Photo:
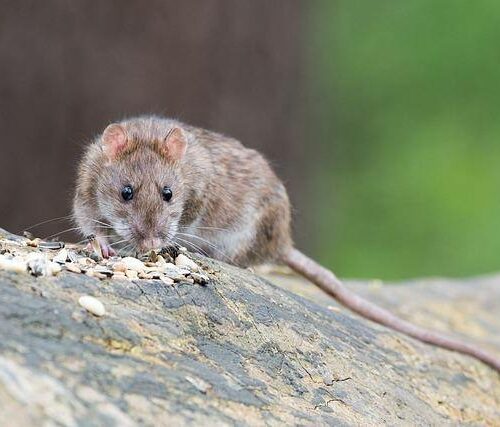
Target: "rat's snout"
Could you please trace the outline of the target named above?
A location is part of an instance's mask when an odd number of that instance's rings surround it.
[[[160,248],[162,245],[162,241],[160,238],[156,237],[149,237],[140,240],[137,246],[140,251],[147,251]]]
[[[140,251],[146,252],[147,251],[160,248],[162,245],[162,240],[159,234],[156,230],[151,228],[142,226],[142,227],[136,226],[132,228],[135,242],[136,242],[136,248]]]

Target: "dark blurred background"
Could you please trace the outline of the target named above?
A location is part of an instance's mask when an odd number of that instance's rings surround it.
[[[344,276],[392,279],[429,275],[463,276],[491,272],[500,267],[500,167],[500,102],[499,73],[500,3],[484,0],[471,3],[464,0],[417,1],[277,0],[102,1],[22,1],[0,1],[0,182],[3,197],[0,202],[0,226],[18,232],[40,221],[69,214],[76,166],[82,147],[111,121],[136,114],[151,113],[170,115],[192,124],[226,133],[265,153],[287,185],[294,205],[294,231],[298,246]],[[53,222],[34,229],[41,238],[72,226],[66,222]]]

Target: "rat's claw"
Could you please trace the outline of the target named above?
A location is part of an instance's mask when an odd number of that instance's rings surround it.
[[[103,258],[108,258],[112,256],[116,255],[116,251],[110,246],[105,238],[98,237],[89,241],[87,245],[88,249],[95,252]]]
[[[109,245],[105,239],[98,238],[99,245],[101,250],[102,257],[105,258],[116,255],[116,251]]]

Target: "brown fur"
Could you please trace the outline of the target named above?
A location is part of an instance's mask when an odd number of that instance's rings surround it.
[[[267,162],[258,152],[244,147],[238,141],[213,132],[192,127],[173,120],[156,117],[141,117],[120,122],[109,130],[104,151],[102,137],[98,137],[88,148],[80,165],[74,202],[74,216],[84,235],[95,234],[105,245],[103,223],[110,224],[116,233],[141,249],[148,249],[155,245],[166,245],[177,240],[214,258],[245,266],[273,260],[282,261],[320,287],[347,307],[365,317],[426,342],[473,356],[500,371],[500,360],[474,346],[414,326],[352,293],[330,272],[293,248],[290,232],[290,204],[284,187]],[[127,203],[122,200],[120,192],[124,185],[133,185],[135,197]],[[166,185],[172,187],[173,195],[171,202],[162,200],[161,189]],[[127,144],[123,146],[122,130],[127,135]],[[167,135],[175,135],[175,140],[166,142]],[[188,148],[184,155],[185,141]],[[117,144],[112,141],[118,135]]]
[[[179,238],[212,257],[244,266],[282,258],[283,249],[292,247],[290,232],[290,207],[285,189],[266,161],[258,152],[244,147],[238,141],[210,131],[195,128],[173,120],[156,117],[143,117],[120,122],[128,137],[127,144],[110,162],[102,148],[102,137],[98,137],[89,147],[80,165],[74,202],[75,218],[84,235],[93,234],[104,237],[102,225],[93,219],[112,225],[118,234],[140,247],[143,240],[153,234],[160,236],[164,245],[169,243],[168,232],[174,223],[178,223]],[[187,151],[179,161],[172,162],[161,143],[173,128],[181,128],[187,140]],[[134,199],[126,203],[121,198],[120,189],[129,183],[134,187]],[[167,203],[162,200],[160,192],[163,185],[172,186],[173,200]],[[184,232],[195,236],[180,236]]]

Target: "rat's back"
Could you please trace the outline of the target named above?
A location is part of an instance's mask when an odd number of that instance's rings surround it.
[[[183,184],[185,201],[177,235],[178,240],[187,242],[186,246],[192,245],[190,249],[199,248],[209,256],[243,266],[281,259],[284,251],[291,247],[290,226],[290,206],[285,188],[262,155],[256,151],[245,147],[238,141],[218,133],[188,125],[177,120],[155,116],[143,116],[125,120],[119,123],[126,131],[130,138],[138,144],[148,144],[162,139],[175,127],[183,130],[187,141],[186,155],[179,162]]]

